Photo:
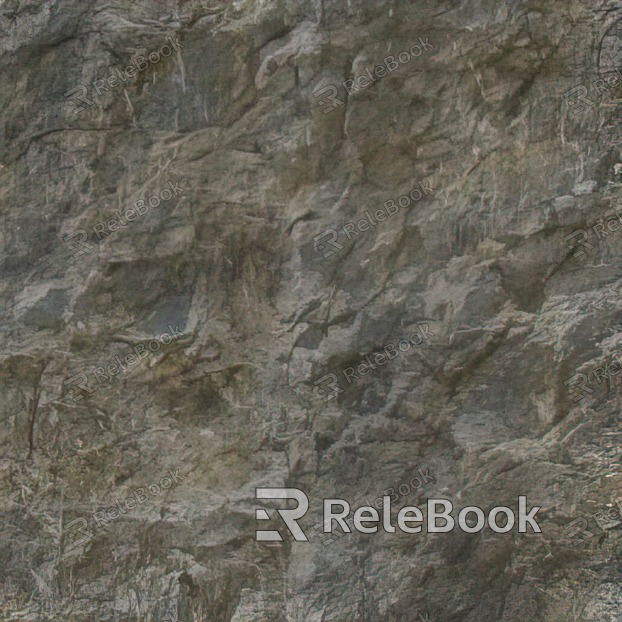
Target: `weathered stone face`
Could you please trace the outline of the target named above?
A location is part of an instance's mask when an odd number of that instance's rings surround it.
[[[131,2],[124,0],[0,0],[0,288],[2,353],[0,357],[0,619],[14,621],[413,622],[614,621],[620,616],[619,423],[621,207],[620,105],[622,74],[619,1],[272,0]],[[442,497],[459,506],[516,508],[519,495],[538,507],[542,533],[427,533],[322,534],[322,499],[343,498],[354,507],[381,504],[383,494],[392,498],[393,523],[400,509]],[[299,523],[310,542],[295,542],[280,520],[256,521],[256,510],[286,506],[255,499],[256,488],[299,488],[309,497],[309,511]],[[279,529],[283,543],[256,542],[256,529]]]

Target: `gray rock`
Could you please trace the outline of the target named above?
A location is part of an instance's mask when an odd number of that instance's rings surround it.
[[[619,375],[613,371],[620,344],[620,186],[620,19],[617,1],[551,1],[241,0],[235,2],[4,0],[0,2],[0,182],[1,337],[0,374],[0,619],[9,621],[412,622],[620,620],[620,528],[602,529],[596,518],[620,496]],[[515,507],[520,494],[537,506],[542,533],[433,533],[321,534],[321,499],[374,500],[390,489],[398,496],[393,509],[441,497],[460,505]],[[300,523],[311,542],[257,543],[256,487],[295,487],[307,492],[311,507]],[[358,369],[367,357],[414,334],[424,324],[432,336],[365,374]],[[333,373],[341,390],[325,401],[315,381]],[[429,469],[434,481],[414,487],[420,469]],[[171,183],[184,190],[167,200],[162,193]]]

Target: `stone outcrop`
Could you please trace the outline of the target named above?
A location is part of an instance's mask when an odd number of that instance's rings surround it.
[[[3,0],[0,4],[1,355],[0,360],[0,619],[10,621],[143,622],[413,622],[618,621],[622,615],[620,516],[602,517],[621,494],[619,365],[622,320],[620,282],[622,158],[620,152],[620,2],[599,0],[417,0],[157,0]],[[323,498],[375,499],[391,488],[396,508],[442,497],[463,505],[515,507],[519,494],[538,507],[542,533],[348,534],[328,541],[317,529]],[[301,524],[311,542],[262,543],[255,540],[258,486],[304,489],[312,504]],[[420,330],[424,337],[375,369],[360,367],[368,357]],[[434,478],[419,487],[412,483],[422,469]]]

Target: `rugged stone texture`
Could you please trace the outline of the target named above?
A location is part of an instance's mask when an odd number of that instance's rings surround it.
[[[622,64],[619,35],[620,1],[538,0],[275,0],[130,2],[126,0],[5,0],[0,3],[0,165],[2,230],[0,456],[0,619],[89,622],[154,621],[411,622],[424,609],[435,622],[614,621],[622,615],[619,520],[603,529],[589,518],[585,535],[569,534],[569,522],[607,508],[620,492],[619,379],[588,376],[592,393],[571,392],[566,380],[610,362],[620,348],[620,232],[591,229],[617,206],[621,182],[619,85],[599,93],[592,83]],[[539,506],[543,534],[382,534],[269,545],[255,542],[255,487],[286,485],[305,489],[312,503],[303,525],[311,534],[324,497],[371,498],[408,481],[427,467],[436,481],[400,499],[397,506],[443,495],[461,505],[515,505],[518,494]],[[338,237],[344,248],[324,259],[313,237],[372,212],[428,179],[434,192],[354,238]],[[428,324],[433,337],[348,386],[341,371],[388,343],[409,336],[419,324]],[[179,183],[184,192],[98,241],[91,227],[168,186]],[[340,84],[417,43],[426,36],[435,48],[349,96]],[[159,50],[170,35],[184,47],[98,97],[90,84],[126,67],[134,56]],[[90,373],[170,330],[177,325],[184,335],[107,381]],[[101,527],[92,516],[166,476],[170,468],[185,479]],[[324,403],[312,382],[333,371],[345,391]],[[90,251],[76,259],[65,238],[78,229],[88,230]],[[79,84],[89,85],[85,110],[77,114],[64,95]],[[327,114],[314,91],[335,84],[341,104]],[[582,227],[592,248],[577,257],[564,238]],[[564,92],[584,84],[591,104],[579,113]],[[70,389],[68,378],[86,372],[90,392]],[[83,520],[91,537],[74,545]]]

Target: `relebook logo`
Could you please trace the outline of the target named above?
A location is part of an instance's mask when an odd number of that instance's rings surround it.
[[[426,520],[421,509],[415,506],[407,506],[400,509],[397,515],[396,526],[391,521],[391,496],[382,496],[382,516],[373,506],[361,506],[354,511],[352,524],[356,532],[368,534],[378,533],[380,524],[385,533],[394,533],[398,530],[410,534],[421,533],[424,522],[429,533],[444,533],[453,531],[456,527],[456,520],[451,514],[454,509],[452,502],[446,499],[428,499],[426,504],[427,514]],[[515,511],[507,506],[495,506],[488,513],[476,506],[465,506],[458,512],[457,525],[465,533],[479,533],[487,524],[494,533],[506,533],[513,529],[517,523]],[[287,528],[296,541],[308,541],[307,537],[297,521],[306,515],[309,507],[308,497],[303,491],[293,488],[256,488],[256,500],[283,500],[292,499],[297,502],[297,507],[292,509],[275,509],[276,513],[281,517]],[[333,525],[337,525],[346,533],[352,533],[346,519],[350,513],[350,504],[344,499],[324,499],[323,504],[323,519],[324,533],[332,533]],[[518,496],[518,533],[527,533],[528,524],[535,533],[542,533],[535,517],[541,507],[536,506],[527,511],[527,496]],[[266,542],[279,542],[284,541],[279,530],[256,530],[256,540]],[[265,508],[258,508],[255,513],[257,520],[271,520],[271,516]]]

